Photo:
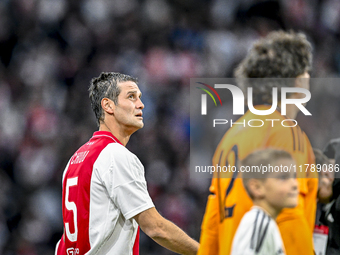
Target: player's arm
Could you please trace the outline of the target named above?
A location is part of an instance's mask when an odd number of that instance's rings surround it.
[[[143,231],[145,233],[151,238],[159,244],[168,249],[174,252],[185,255],[193,255],[197,253],[199,247],[199,243],[188,236],[187,234],[174,224],[161,216],[154,207],[137,214],[134,218],[137,222]]]

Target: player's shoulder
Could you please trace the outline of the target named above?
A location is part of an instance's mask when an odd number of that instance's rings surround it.
[[[140,169],[144,169],[142,164],[136,155],[131,152],[124,146],[118,143],[110,143],[105,146],[99,155],[95,163],[96,169],[106,172],[110,169],[120,169],[120,173],[126,172],[123,169],[131,171],[135,168],[137,172]]]
[[[232,127],[227,131],[222,139],[222,143],[226,144],[227,143],[233,143],[241,138],[248,142],[248,139],[257,139],[261,140],[268,136],[268,132],[276,131],[276,127],[281,126],[281,122],[286,119],[276,110],[272,114],[268,115],[256,115],[252,112],[248,111],[241,117],[235,121],[233,121]],[[268,107],[266,106],[260,106],[263,107]]]
[[[136,156],[124,146],[122,144],[116,143],[109,143],[103,150],[103,152],[108,153],[116,157],[121,158],[126,157],[130,158]]]
[[[244,215],[241,221],[240,226],[244,227],[248,229],[250,228],[253,229],[255,235],[258,234],[264,234],[262,233],[256,233],[262,229],[267,228],[272,224],[272,218],[260,208],[256,207],[254,207]]]
[[[249,249],[257,253],[262,249],[266,239],[270,238],[270,236],[274,234],[276,228],[277,229],[275,221],[265,212],[260,208],[254,207],[244,215],[239,226],[238,230],[238,238],[241,243],[243,239],[247,239],[248,245],[249,245]]]
[[[266,213],[261,209],[257,207],[253,207],[246,213],[245,213],[242,219],[243,220],[247,222],[247,223],[256,221],[258,218],[262,218],[266,216]]]
[[[101,153],[102,157],[106,157],[106,158],[110,159],[111,162],[120,162],[120,164],[124,163],[128,164],[135,163],[140,164],[138,157],[124,146],[118,143],[110,143],[105,147]]]
[[[251,210],[244,214],[240,223],[237,229],[235,236],[233,240],[233,250],[232,254],[238,254],[236,255],[245,254],[257,254],[257,250],[262,236],[261,234],[265,232],[265,228],[261,226],[266,219],[266,215],[263,211],[253,207]]]

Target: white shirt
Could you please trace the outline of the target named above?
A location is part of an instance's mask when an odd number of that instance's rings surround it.
[[[276,223],[264,210],[259,207],[252,207],[252,209],[244,215],[239,225],[233,240],[232,249],[231,255],[285,255],[283,242],[278,228]]]
[[[132,217],[154,206],[148,193],[144,173],[144,168],[139,159],[127,149],[109,132],[99,131],[94,133],[93,137],[72,156],[63,174],[63,208],[64,234],[56,249],[56,254],[78,255],[85,254],[111,254],[118,255],[122,254],[131,255],[139,224]]]

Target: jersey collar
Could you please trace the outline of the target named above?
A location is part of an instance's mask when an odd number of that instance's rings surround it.
[[[94,131],[92,138],[107,137],[111,138],[113,141],[122,145],[123,145],[111,132],[107,131],[96,131],[95,133]]]

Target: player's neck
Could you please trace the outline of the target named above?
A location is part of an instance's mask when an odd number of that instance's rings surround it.
[[[253,201],[254,206],[259,207],[275,220],[280,212],[282,210],[278,210],[269,205],[266,201],[262,199],[258,199]]]
[[[291,119],[295,119],[298,113],[299,109],[299,107],[298,109],[295,105],[291,104],[287,104],[289,105],[286,105],[286,114],[287,118]]]
[[[107,131],[111,133],[112,133],[125,147],[128,142],[131,135],[127,134],[124,132],[123,132],[117,128],[116,128],[113,126],[107,125],[107,124],[102,122],[99,127],[99,131]]]

